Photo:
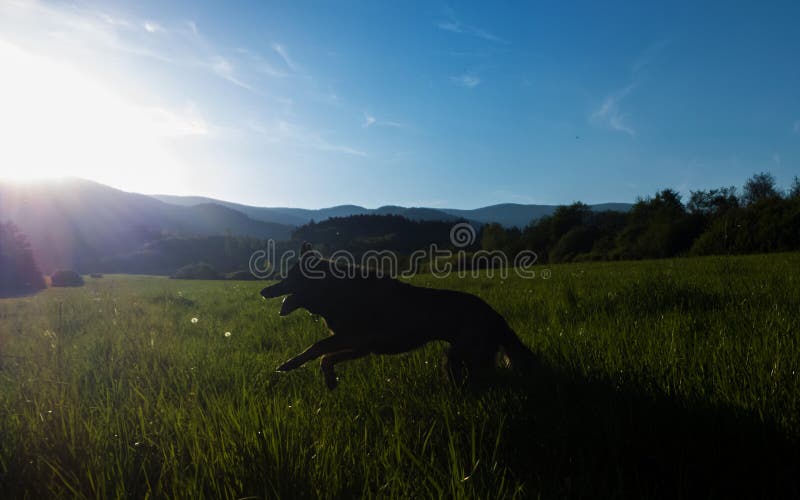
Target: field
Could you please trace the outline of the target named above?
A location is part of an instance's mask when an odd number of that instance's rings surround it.
[[[437,280],[426,274],[413,279],[416,284],[465,290],[481,296],[503,314],[525,342],[544,359],[535,376],[526,377],[501,369],[491,385],[461,389],[448,381],[441,370],[443,346],[435,344],[406,355],[367,358],[339,366],[340,387],[329,393],[315,363],[285,375],[274,371],[279,364],[328,333],[323,322],[300,310],[283,319],[277,315],[280,299],[266,302],[257,294],[264,282],[180,281],[153,277],[107,276],[75,289],[50,289],[35,296],[0,301],[0,496],[37,498],[68,497],[288,498],[293,497],[479,498],[626,497],[726,497],[733,493],[766,498],[799,496],[800,435],[800,254],[553,265],[549,279],[494,278]]]

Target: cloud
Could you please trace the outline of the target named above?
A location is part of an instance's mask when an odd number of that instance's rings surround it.
[[[476,75],[472,74],[464,74],[457,76],[452,76],[451,79],[453,82],[464,87],[471,88],[478,86],[482,82],[481,78]]]
[[[782,158],[780,154],[776,152],[775,151],[772,155],[772,159],[773,161],[776,165],[780,165],[782,162]]]
[[[300,66],[289,56],[288,49],[284,45],[277,43],[273,43],[271,47],[281,58],[288,68],[294,72],[299,73],[301,72]]]
[[[796,121],[795,121],[793,125],[793,132],[796,133],[800,134],[800,120]]]
[[[309,99],[331,106],[339,107],[343,104],[343,100],[333,89],[329,88],[325,90],[315,90],[309,91],[308,96]]]
[[[133,27],[127,20],[119,18],[114,17],[104,13],[100,13],[99,16],[100,18],[109,24],[113,25],[117,25],[129,28]]]
[[[638,73],[642,71],[650,65],[657,55],[671,43],[670,40],[665,39],[653,43],[644,49],[636,59],[632,66],[632,73]]]
[[[598,109],[590,115],[590,119],[596,123],[602,124],[614,130],[626,133],[632,136],[636,136],[636,131],[633,127],[626,123],[626,115],[621,112],[620,107],[621,101],[636,87],[636,83],[632,83],[626,87],[606,97]]]
[[[589,117],[592,122],[603,125],[613,130],[626,133],[632,137],[636,135],[636,131],[628,122],[629,115],[621,111],[620,106],[624,98],[635,88],[639,85],[643,78],[642,72],[651,65],[656,56],[672,42],[668,38],[653,43],[646,47],[634,61],[631,67],[631,77],[634,81],[627,86],[605,97],[601,104]]]
[[[163,32],[164,28],[159,24],[151,21],[145,21],[143,25],[143,27],[146,31],[150,33],[154,33]]]
[[[117,52],[154,60],[162,63],[190,68],[200,68],[241,88],[253,90],[254,86],[243,74],[240,54],[213,43],[204,36],[193,21],[186,21],[174,24],[166,24],[153,19],[139,19],[66,4],[58,5],[34,1],[26,2],[13,2],[0,2],[0,31],[5,39],[19,39],[24,46],[40,51],[54,53],[92,55],[98,59],[104,59],[108,52]]]
[[[438,22],[436,25],[439,29],[450,32],[479,38],[496,43],[509,44],[510,42],[491,33],[487,30],[463,23],[457,19],[452,9],[446,9],[445,13],[446,19]]]
[[[190,20],[185,22],[185,24],[194,35],[198,35],[199,33],[195,22]]]
[[[389,121],[379,120],[370,114],[364,112],[364,121],[361,127],[368,128],[373,126],[384,127],[403,128],[407,126],[403,123],[394,121]]]
[[[344,145],[334,143],[325,138],[319,133],[289,122],[282,120],[278,120],[268,125],[265,125],[256,121],[251,121],[248,125],[252,131],[262,136],[271,143],[292,145],[296,147],[314,149],[319,151],[336,153],[354,156],[367,157],[366,153],[360,150]]]
[[[233,64],[225,58],[221,56],[213,56],[208,63],[208,65],[213,72],[218,76],[238,86],[248,90],[253,90],[252,86],[239,78]]]
[[[190,103],[185,109],[179,112],[160,107],[142,107],[141,112],[146,116],[149,127],[156,135],[164,137],[208,136],[216,132],[217,128],[205,120],[194,103]]]
[[[290,76],[290,73],[282,69],[279,69],[273,64],[257,53],[245,48],[237,48],[236,51],[240,56],[246,60],[246,65],[254,71],[269,77],[273,77],[284,78]]]

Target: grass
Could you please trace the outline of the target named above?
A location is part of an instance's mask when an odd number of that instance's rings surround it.
[[[328,393],[315,362],[288,374],[275,373],[275,367],[327,333],[324,324],[302,311],[280,319],[279,300],[264,302],[257,293],[264,283],[181,281],[153,277],[107,276],[75,289],[51,289],[32,297],[0,300],[0,489],[9,497],[262,497],[517,498],[588,497],[724,497],[734,493],[766,498],[798,495],[800,419],[800,286],[798,253],[773,255],[551,266],[550,279],[495,278],[438,280],[423,274],[412,280],[415,284],[460,289],[480,295],[497,309],[544,362],[537,376],[528,379],[505,370],[491,386],[468,390],[452,386],[441,373],[443,345],[435,344],[406,355],[368,358],[340,365],[340,387]]]

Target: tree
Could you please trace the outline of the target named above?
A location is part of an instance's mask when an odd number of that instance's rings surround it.
[[[651,198],[641,199],[636,202],[630,212],[627,224],[618,237],[618,253],[621,258],[660,258],[674,256],[688,250],[700,229],[692,218],[688,216],[682,203],[680,194],[671,189],[664,189]]]
[[[687,204],[687,208],[691,213],[706,216],[718,215],[728,210],[739,206],[739,201],[736,195],[736,188],[732,186],[706,190],[692,191],[689,202]]]
[[[211,280],[221,279],[221,275],[213,267],[206,263],[201,262],[197,263],[191,264],[182,267],[175,272],[171,277],[173,279],[188,279]]]
[[[13,223],[0,224],[0,297],[4,297],[35,292],[46,287],[43,277],[35,261],[32,250],[26,238]]]
[[[590,207],[582,202],[576,202],[570,205],[557,207],[551,218],[551,241],[556,242],[569,231],[577,227],[585,224],[591,212]]]
[[[774,176],[768,172],[761,172],[752,176],[745,184],[743,190],[743,201],[745,205],[751,205],[766,199],[777,198],[779,194],[775,186],[776,184]]]
[[[798,176],[794,176],[793,182],[791,187],[788,193],[788,199],[800,199],[800,179]]]
[[[488,223],[482,227],[481,242],[481,248],[487,251],[500,250],[506,245],[506,233],[504,228],[498,223]]]
[[[554,263],[571,261],[576,259],[576,257],[587,254],[591,251],[598,236],[599,231],[597,227],[593,226],[585,226],[581,225],[573,228],[564,234],[555,244],[549,252],[549,260]]]

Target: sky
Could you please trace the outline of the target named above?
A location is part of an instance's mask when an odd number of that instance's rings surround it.
[[[344,204],[471,208],[498,203],[630,202],[669,186],[688,196],[691,190],[742,184],[753,172],[770,171],[784,189],[800,171],[800,6],[799,2],[527,2],[521,3],[184,1],[67,2],[0,0],[0,177],[27,179],[76,175],[132,192],[207,196],[254,205],[316,208]]]

